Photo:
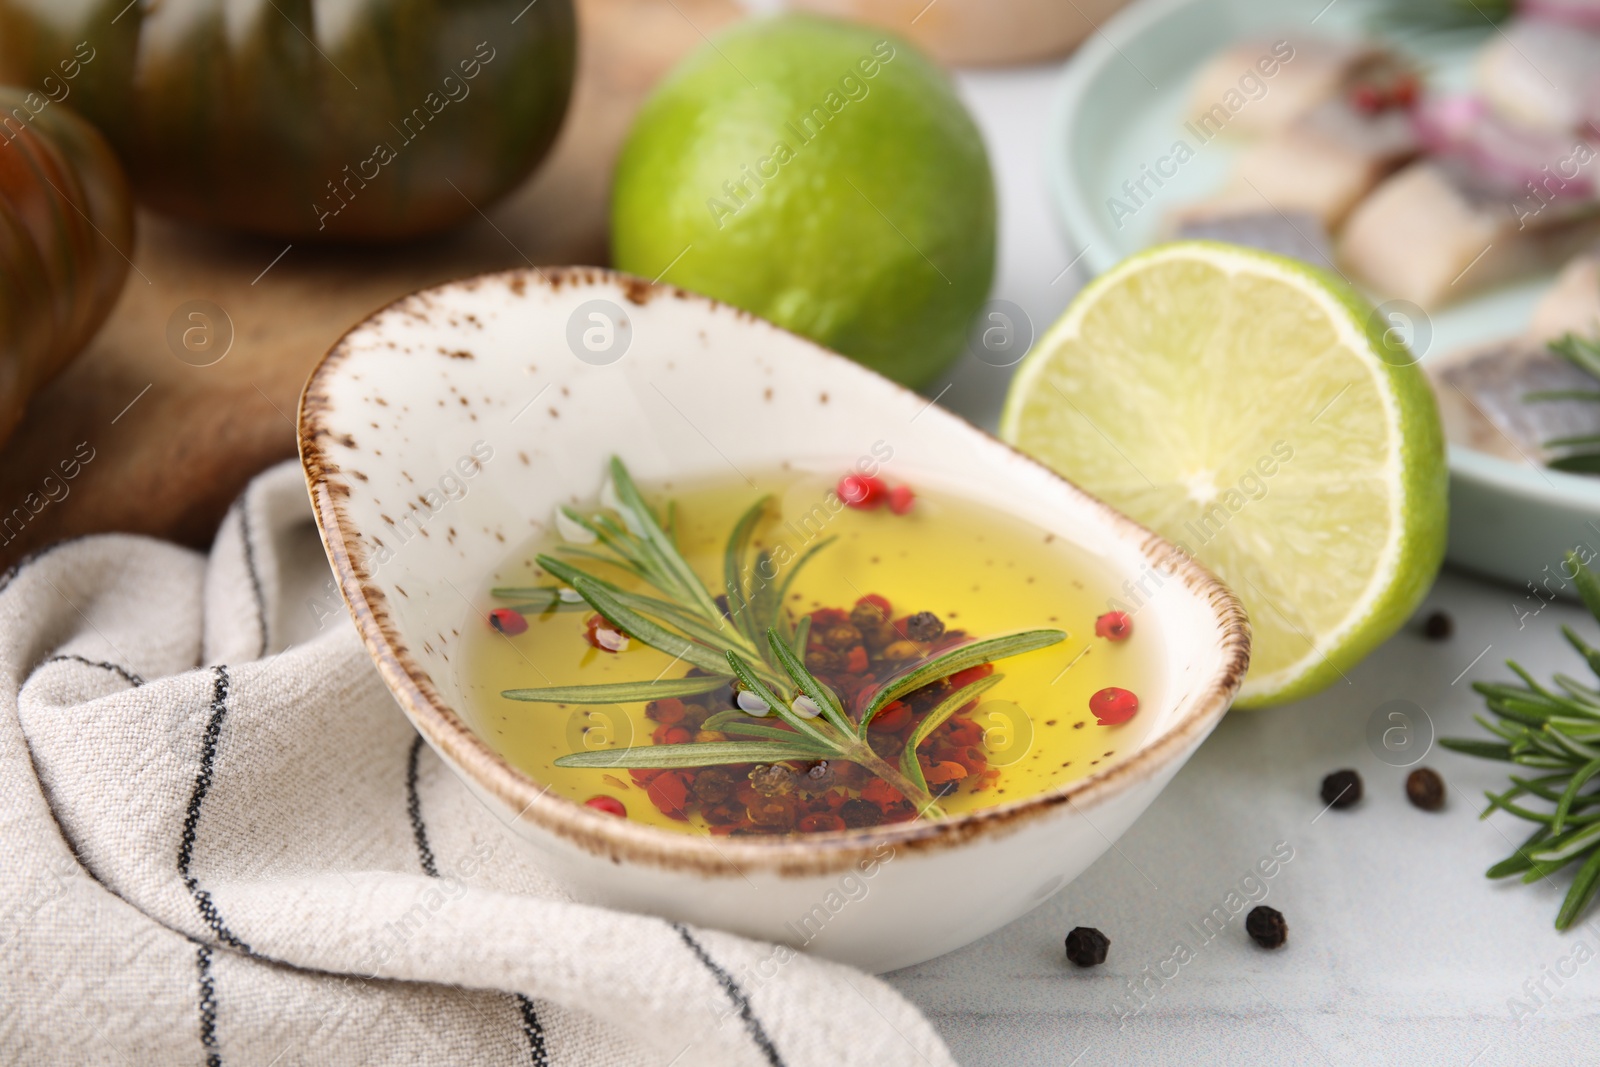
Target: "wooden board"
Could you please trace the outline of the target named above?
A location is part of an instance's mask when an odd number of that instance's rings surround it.
[[[605,263],[609,170],[635,111],[661,74],[708,35],[741,15],[736,0],[578,0],[581,44],[578,85],[560,140],[542,169],[514,196],[446,237],[389,249],[330,249],[203,233],[142,214],[127,287],[106,327],[80,358],[32,401],[23,423],[4,449],[0,474],[0,567],[61,538],[103,531],[139,532],[204,546],[232,501],[255,472],[297,453],[293,421],[302,385],[313,364],[347,328],[372,311],[407,292],[457,276],[527,264]],[[224,311],[234,337],[225,357],[201,367],[177,357],[167,339],[169,320],[192,301],[209,301]],[[206,326],[179,313],[179,330]]]

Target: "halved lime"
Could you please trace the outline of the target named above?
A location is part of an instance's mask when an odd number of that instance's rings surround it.
[[[1206,565],[1234,589],[1248,609],[1254,634],[1252,665],[1238,704],[1257,707],[1303,697],[1332,684],[1408,619],[1434,579],[1445,548],[1447,472],[1442,431],[1431,389],[1398,335],[1348,284],[1293,260],[1213,241],[1167,244],[1131,257],[1089,284],[1018,369],[1002,419],[1001,435],[1079,485],[1164,535]],[[1159,609],[1160,585],[1154,580],[1130,588],[1121,610]]]

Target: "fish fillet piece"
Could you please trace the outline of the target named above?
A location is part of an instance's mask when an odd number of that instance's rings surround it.
[[[1338,242],[1338,259],[1384,296],[1408,300],[1426,309],[1436,308],[1496,284],[1554,268],[1600,236],[1594,201],[1553,202],[1535,215],[1520,217],[1511,209],[1518,192],[1484,178],[1463,162],[1446,157],[1414,163],[1386,180],[1352,211]]]
[[[1528,333],[1531,338],[1540,341],[1552,341],[1571,333],[1586,337],[1600,337],[1600,250],[1591,250],[1568,261],[1555,283],[1535,308]]]
[[[1310,214],[1267,210],[1253,213],[1233,213],[1210,217],[1194,217],[1181,224],[1174,233],[1175,238],[1216,240],[1255,248],[1322,266],[1332,263],[1332,249],[1326,232],[1316,218]]]
[[[1389,71],[1403,68],[1394,54],[1372,44],[1316,38],[1297,37],[1288,39],[1246,39],[1218,53],[1201,67],[1191,91],[1188,114],[1197,131],[1205,138],[1221,134],[1255,136],[1281,130],[1326,101],[1338,95],[1357,80],[1369,77],[1387,78]]]
[[[1545,464],[1554,456],[1542,443],[1560,437],[1600,434],[1600,404],[1573,400],[1526,401],[1526,394],[1538,391],[1565,390],[1600,391],[1600,382],[1550,352],[1541,342],[1520,338],[1496,343],[1424,364],[1432,378],[1448,440],[1455,444],[1515,461]]]
[[[1418,154],[1419,144],[1406,110],[1390,108],[1375,114],[1362,113],[1342,96],[1325,101],[1287,127],[1242,150],[1228,184],[1216,196],[1179,208],[1171,217],[1179,229],[1192,220],[1259,212],[1268,209],[1314,217],[1325,232],[1336,232],[1354,206],[1383,179]]]

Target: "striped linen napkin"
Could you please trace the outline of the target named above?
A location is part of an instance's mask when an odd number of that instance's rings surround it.
[[[259,476],[227,517],[209,557],[144,538],[105,535],[64,543],[31,557],[0,581],[0,1063],[42,1064],[322,1064],[745,1065],[952,1064],[928,1022],[882,982],[849,968],[797,954],[769,978],[774,948],[731,935],[572,902],[414,733],[381,682],[342,610],[328,611],[330,582],[297,465],[287,464]]]

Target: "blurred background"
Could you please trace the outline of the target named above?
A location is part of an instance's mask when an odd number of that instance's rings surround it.
[[[529,180],[483,211],[474,204],[459,224],[436,235],[374,247],[230,233],[138,209],[125,286],[101,329],[72,363],[31,398],[0,462],[0,501],[45,500],[39,485],[67,457],[93,453],[59,499],[53,494],[24,526],[8,528],[0,546],[0,566],[62,537],[109,530],[140,532],[202,545],[251,474],[295,454],[294,420],[300,389],[311,366],[354,321],[407,292],[471,272],[541,264],[607,264],[610,173],[631,122],[647,94],[673,65],[735,21],[781,6],[755,0],[577,0],[576,74],[570,105],[548,156]],[[1059,313],[1081,280],[1050,218],[1041,163],[1045,122],[1061,58],[1116,4],[1107,0],[1020,0],[998,5],[967,0],[811,0],[798,6],[891,26],[945,64],[962,65],[955,82],[979,123],[1000,189],[1000,253],[994,295],[1019,305],[1040,328]],[[1010,373],[967,355],[926,393],[991,428]],[[0,18],[0,50],[9,49],[12,72],[56,52],[71,58],[74,44],[23,39],[28,5],[11,4]],[[82,108],[95,66],[89,62],[69,104]],[[179,132],[179,143],[204,154],[206,137]]]

